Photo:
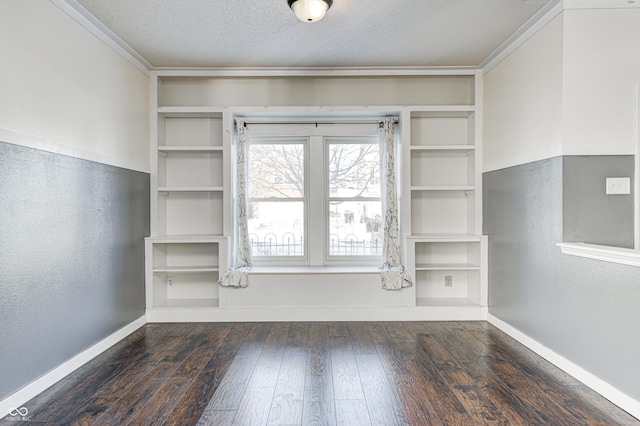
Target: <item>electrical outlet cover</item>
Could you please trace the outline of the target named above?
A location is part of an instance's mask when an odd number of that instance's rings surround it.
[[[445,277],[445,287],[452,287],[453,285],[452,280],[453,282],[452,276],[448,275],[446,276]]]
[[[619,177],[613,178],[606,178],[606,195],[627,195],[631,193],[631,179],[628,177]]]

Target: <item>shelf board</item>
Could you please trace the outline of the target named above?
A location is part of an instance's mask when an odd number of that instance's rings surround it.
[[[475,112],[475,105],[431,105],[429,106],[411,106],[411,118],[464,118],[468,117]]]
[[[409,147],[411,151],[424,151],[447,152],[469,152],[475,150],[475,145],[413,145]]]
[[[416,271],[434,271],[438,270],[442,271],[451,270],[480,270],[480,266],[472,264],[466,263],[460,263],[456,264],[418,264],[414,267]]]
[[[476,186],[470,185],[427,185],[425,186],[411,186],[411,191],[474,191]]]
[[[441,234],[431,233],[429,234],[414,234],[406,236],[405,238],[413,240],[416,242],[478,242],[482,240],[485,236],[476,234],[466,233],[458,233],[460,234],[451,233]]]
[[[153,269],[154,273],[157,272],[175,273],[194,272],[219,272],[219,267],[215,266],[160,266]]]
[[[170,187],[164,186],[166,187],[158,187],[158,192],[219,192],[223,191],[223,187],[213,186],[190,186],[178,187],[168,186]]]
[[[158,114],[170,118],[216,118],[220,119],[222,116],[223,108],[215,107],[175,106],[162,106],[157,109]]]
[[[161,145],[163,146],[158,146],[158,151],[163,152],[221,152],[224,148],[221,146],[177,146],[175,145],[171,146],[165,145]]]
[[[416,298],[416,306],[421,307],[436,307],[440,306],[445,307],[479,307],[480,305],[466,298]]]
[[[155,243],[163,243],[167,244],[176,243],[217,243],[221,241],[227,241],[229,238],[222,235],[214,234],[183,234],[177,235],[173,235],[159,236],[149,237],[145,238],[145,239]]]
[[[215,298],[200,298],[180,299],[174,298],[176,299],[168,299],[161,303],[154,304],[153,309],[161,308],[174,309],[178,308],[179,309],[207,308],[219,308],[219,299]]]

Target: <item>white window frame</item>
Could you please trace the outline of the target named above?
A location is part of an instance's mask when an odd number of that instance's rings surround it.
[[[303,218],[304,222],[303,231],[303,246],[304,256],[253,256],[253,260],[255,264],[284,265],[307,265],[309,262],[309,213],[310,188],[310,181],[309,170],[310,154],[309,150],[310,145],[308,137],[294,137],[288,136],[284,137],[262,136],[255,137],[249,136],[249,152],[251,145],[272,145],[303,144],[304,160],[303,164],[304,170],[304,180],[303,197],[297,198],[254,198],[247,195],[247,202],[280,202],[292,202],[294,201],[303,202]],[[247,163],[250,164],[250,153]]]
[[[303,198],[305,206],[304,243],[305,256],[253,256],[255,266],[309,266],[313,267],[332,266],[378,266],[381,260],[381,256],[345,256],[341,258],[329,255],[329,229],[328,164],[326,152],[328,148],[327,140],[362,140],[367,139],[378,142],[378,117],[368,123],[348,125],[341,123],[334,126],[319,120],[318,125],[292,124],[296,119],[289,120],[282,118],[272,121],[250,122],[249,145],[257,143],[272,143],[277,144],[288,141],[292,143],[306,141],[305,150],[305,193]],[[248,202],[256,201],[257,199],[247,197]],[[329,121],[339,121],[339,119],[333,119]],[[277,124],[281,121],[287,123]]]
[[[379,264],[381,260],[381,256],[371,256],[359,255],[361,256],[333,255],[330,254],[330,204],[332,200],[338,201],[359,202],[375,201],[382,202],[382,194],[378,197],[331,197],[329,193],[330,182],[329,181],[329,146],[332,144],[377,144],[379,147],[379,140],[378,136],[356,136],[354,137],[325,137],[323,142],[324,144],[324,170],[323,175],[326,194],[324,198],[324,219],[325,223],[324,228],[324,246],[325,264],[330,265],[342,265],[346,264],[353,265],[355,264],[360,265]]]

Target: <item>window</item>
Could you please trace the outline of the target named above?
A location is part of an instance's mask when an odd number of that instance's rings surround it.
[[[252,140],[249,146],[248,189],[248,226],[253,256],[258,259],[264,257],[306,259],[305,241],[306,193],[306,140]]]
[[[333,258],[357,256],[380,256],[382,237],[382,222],[379,173],[380,167],[379,143],[370,139],[333,140],[329,139],[326,143],[328,170],[326,178],[329,189],[328,205],[329,217],[329,234],[328,257]]]
[[[283,133],[289,136],[273,136],[282,125],[259,125],[252,125],[248,151],[248,227],[253,259],[258,264],[303,264],[317,266],[344,262],[355,263],[379,263],[382,245],[382,218],[379,168],[380,158],[377,125],[366,125],[367,132],[358,131],[356,136],[335,136],[331,134],[291,135],[291,125]],[[348,126],[335,126],[346,133]],[[269,126],[269,131],[259,131]]]

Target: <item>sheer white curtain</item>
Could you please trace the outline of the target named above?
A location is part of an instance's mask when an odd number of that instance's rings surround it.
[[[412,286],[411,278],[401,262],[400,253],[399,228],[396,183],[395,137],[394,128],[395,118],[386,118],[381,122],[380,133],[381,169],[382,203],[384,212],[382,257],[383,263],[381,270],[382,288],[389,290],[398,290],[402,288]]]
[[[251,250],[248,229],[247,204],[246,200],[247,194],[247,166],[246,162],[248,139],[248,132],[244,120],[236,119],[237,135],[237,165],[236,169],[237,175],[236,211],[237,215],[237,240],[235,245],[236,249],[234,261],[234,265],[227,270],[219,280],[220,285],[228,287],[236,287],[240,288],[248,286],[248,273],[251,269],[252,265]]]

